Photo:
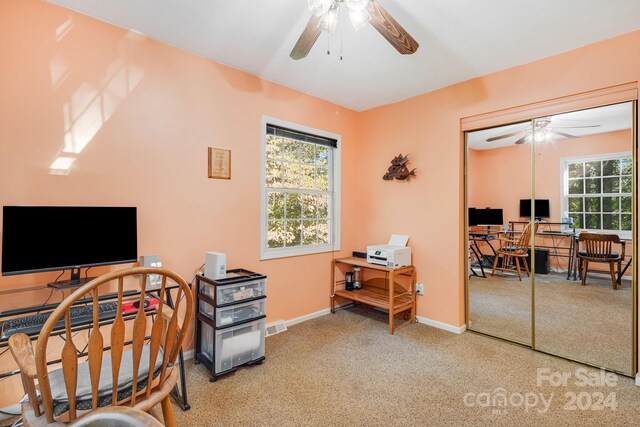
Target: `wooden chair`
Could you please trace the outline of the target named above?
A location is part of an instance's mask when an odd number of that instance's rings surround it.
[[[9,341],[9,347],[21,371],[23,386],[29,400],[21,406],[24,426],[64,425],[100,407],[114,406],[128,406],[147,412],[160,402],[166,426],[176,426],[169,395],[177,382],[178,372],[175,363],[189,325],[193,310],[193,296],[187,283],[176,273],[163,268],[135,267],[106,274],[95,279],[75,291],[53,311],[39,334],[34,354],[30,339],[24,334],[13,335]],[[155,310],[155,319],[148,317],[143,309],[138,310],[130,326],[132,331],[131,348],[125,349],[125,323],[122,312],[124,279],[133,276],[140,276],[140,307],[144,307],[144,299],[148,274],[160,275],[163,279],[159,288],[160,301]],[[78,350],[74,344],[69,308],[86,295],[91,295],[93,307],[93,320],[88,343],[88,361],[78,364]],[[110,353],[104,350],[104,338],[99,326],[99,288],[117,280],[117,313],[110,330]],[[64,317],[65,332],[61,336],[65,341],[61,357],[61,368],[48,372],[47,347],[57,322]],[[175,310],[165,304],[167,277],[179,285]],[[150,325],[150,341],[145,345],[146,327]],[[34,404],[39,401],[35,383],[37,377],[42,404]],[[178,313],[184,300],[184,316],[180,322]]]
[[[586,286],[586,278],[590,262],[601,263],[608,263],[610,271],[613,289],[616,291],[619,279],[616,274],[614,264],[618,263],[618,271],[620,271],[623,258],[619,253],[613,251],[613,244],[620,244],[620,239],[618,235],[614,234],[580,233],[579,238],[579,245],[584,245],[584,249],[578,249],[578,261],[579,273],[582,280],[582,285]]]
[[[492,276],[494,276],[496,270],[509,271],[513,270],[510,264],[512,261],[515,266],[519,280],[522,281],[520,262],[522,262],[527,275],[530,275],[529,267],[527,262],[529,247],[531,236],[531,224],[527,224],[522,233],[518,239],[510,238],[499,238],[500,243],[500,247],[496,252],[492,270]],[[539,224],[535,222],[533,233],[537,232]],[[498,267],[499,259],[503,259],[500,267]]]

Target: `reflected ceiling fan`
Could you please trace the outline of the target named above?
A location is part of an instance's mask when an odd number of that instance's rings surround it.
[[[513,143],[518,145],[531,142],[535,135],[536,142],[549,141],[555,138],[561,137],[573,139],[579,139],[581,136],[573,135],[556,129],[595,128],[602,126],[598,124],[594,125],[557,126],[552,123],[551,117],[545,117],[534,120],[535,134],[533,128],[529,122],[526,128],[519,131],[504,134],[486,139],[486,142],[492,142],[516,136],[522,136]]]
[[[362,28],[369,22],[399,53],[409,55],[415,53],[419,45],[407,31],[375,0],[308,0],[309,9],[313,14],[304,30],[290,54],[291,59],[298,60],[306,57],[322,32],[335,33],[339,22],[339,14],[342,5],[346,6],[351,23],[356,31]]]

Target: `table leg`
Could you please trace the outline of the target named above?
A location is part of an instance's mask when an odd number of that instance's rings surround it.
[[[389,300],[389,332],[392,336],[395,330],[395,326],[394,321],[395,317],[394,310],[395,300],[394,302],[395,297],[394,286],[394,276],[393,272],[389,272],[388,278]]]
[[[414,267],[412,274],[412,293],[413,305],[411,309],[411,320],[410,318],[411,323],[416,323],[416,312],[417,306],[416,308],[417,297],[416,293],[417,275]]]
[[[332,282],[331,303],[331,313],[335,313],[335,292],[336,288],[335,273],[336,265],[335,261],[332,261]]]

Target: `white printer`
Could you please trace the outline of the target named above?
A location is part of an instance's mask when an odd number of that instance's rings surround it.
[[[405,246],[410,236],[398,235],[392,235],[388,244],[373,245],[367,246],[367,263],[380,265],[392,268],[396,268],[411,265],[411,248]]]

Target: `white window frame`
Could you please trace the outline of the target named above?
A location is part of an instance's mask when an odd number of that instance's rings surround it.
[[[562,158],[560,160],[560,176],[561,182],[560,191],[561,217],[564,218],[568,217],[568,199],[570,195],[568,193],[568,184],[569,180],[568,173],[568,164],[576,162],[587,162],[597,160],[603,161],[610,160],[621,160],[633,156],[631,151],[620,152],[596,154]],[[621,238],[630,239],[634,230],[617,230],[595,229],[588,229],[584,227],[582,228],[597,233],[618,234]],[[609,193],[595,193],[600,196]],[[632,218],[632,223],[636,219]],[[632,179],[634,178],[632,173]],[[633,197],[633,193],[630,195]]]
[[[336,251],[340,251],[341,196],[341,135],[265,116],[262,116],[261,131],[261,205],[260,212],[261,248],[260,259],[264,260],[295,256],[314,254]],[[337,140],[337,148],[333,149],[333,155],[329,167],[331,171],[333,188],[333,194],[330,200],[329,214],[330,226],[328,244],[278,248],[268,248],[267,225],[268,220],[266,174],[266,148],[267,124],[283,127],[319,136]]]

